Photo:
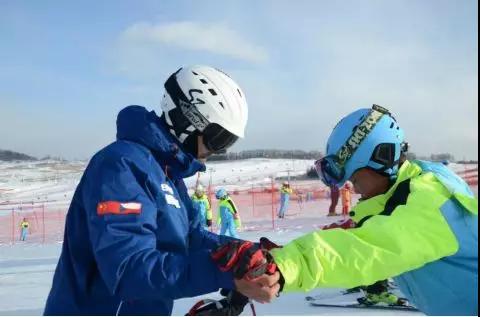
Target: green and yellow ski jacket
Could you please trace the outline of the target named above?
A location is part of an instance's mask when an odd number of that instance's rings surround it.
[[[393,277],[406,297],[424,313],[438,315],[465,315],[478,314],[478,202],[465,182],[443,165],[424,161],[406,162],[401,165],[396,182],[386,193],[358,203],[351,212],[351,217],[359,225],[352,229],[337,229],[313,232],[294,240],[280,249],[272,250],[272,254],[285,281],[283,291],[306,291],[321,287],[352,287],[372,284],[377,281]]]

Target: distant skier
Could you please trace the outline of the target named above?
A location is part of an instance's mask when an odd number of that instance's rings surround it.
[[[338,214],[336,212],[336,208],[339,200],[340,194],[339,188],[337,185],[333,184],[332,184],[330,186],[329,184],[330,192],[330,202],[329,211],[327,216],[338,216]]]
[[[303,210],[303,208],[305,201],[305,194],[300,190],[296,190],[295,192],[297,199],[298,204],[300,208],[300,210]]]
[[[238,210],[230,196],[228,194],[226,190],[222,188],[216,191],[216,198],[220,201],[219,206],[218,220],[217,221],[220,228],[219,234],[236,238],[240,237],[239,236],[236,230],[240,228],[241,224],[240,216]]]
[[[344,186],[340,189],[340,193],[342,202],[342,214],[345,218],[349,213],[351,208],[352,200],[352,190],[350,182],[346,182]]]
[[[204,187],[200,184],[198,184],[192,197],[192,202],[194,207],[197,211],[201,224],[204,228],[208,230],[212,225],[212,212],[209,200],[206,194]]]
[[[29,232],[30,224],[27,219],[28,218],[23,218],[23,219],[20,225],[20,232],[21,230],[20,239],[22,241],[26,241],[27,236]]]
[[[289,204],[290,196],[293,192],[288,181],[284,181],[280,189],[280,206],[278,214],[278,218],[283,219],[285,216],[285,212],[286,214]]]
[[[308,191],[306,195],[306,202],[312,201],[313,199],[313,193],[314,192]]]
[[[325,184],[341,186],[349,179],[362,198],[349,215],[356,224],[356,228],[320,230],[299,237],[280,248],[269,251],[266,265],[276,265],[282,274],[283,292],[309,291],[315,288],[348,288],[365,285],[392,278],[409,302],[427,315],[478,315],[478,202],[468,185],[443,164],[424,161],[407,161],[405,153],[409,146],[404,140],[404,133],[388,110],[376,105],[370,109],[360,109],[343,118],[335,127],[328,140],[326,156],[316,162],[317,172]]]

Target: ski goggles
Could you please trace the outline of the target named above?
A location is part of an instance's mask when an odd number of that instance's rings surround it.
[[[324,184],[328,186],[338,185],[343,178],[345,174],[345,170],[341,164],[339,164],[338,159],[336,155],[330,155],[317,160],[314,164],[315,169],[319,177]]]
[[[214,123],[210,123],[201,133],[203,136],[203,141],[205,145],[208,150],[214,153],[225,153],[227,149],[233,145],[238,139],[238,137],[230,132],[219,125]]]
[[[316,161],[314,164],[315,169],[319,177],[327,186],[338,185],[344,180],[346,172],[345,170],[345,166],[364,140],[369,134],[384,115],[390,115],[390,112],[386,109],[377,105],[373,105],[371,110],[355,128],[352,134],[340,148],[337,153],[326,156]]]

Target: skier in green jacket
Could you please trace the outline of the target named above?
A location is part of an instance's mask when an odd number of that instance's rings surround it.
[[[323,287],[350,288],[363,285],[370,285],[391,277],[409,301],[424,313],[431,315],[478,315],[478,202],[467,184],[443,164],[423,161],[407,161],[404,154],[408,147],[404,140],[404,134],[389,111],[375,104],[371,109],[360,109],[343,118],[334,129],[328,141],[325,157],[316,162],[317,171],[325,184],[341,186],[348,180],[352,182],[357,193],[361,194],[361,200],[351,211],[350,216],[357,226],[353,228],[343,229],[319,230],[300,237],[280,248],[264,251],[265,257],[271,264],[270,269],[278,269],[283,279],[283,292],[306,291]],[[262,269],[257,266],[257,270],[250,269],[258,274]],[[237,268],[229,262],[234,272]]]

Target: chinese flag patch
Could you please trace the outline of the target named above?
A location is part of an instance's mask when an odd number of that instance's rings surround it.
[[[116,215],[137,214],[141,213],[142,204],[137,202],[127,202],[110,201],[106,201],[98,203],[97,208],[97,215],[104,215],[111,214]]]

